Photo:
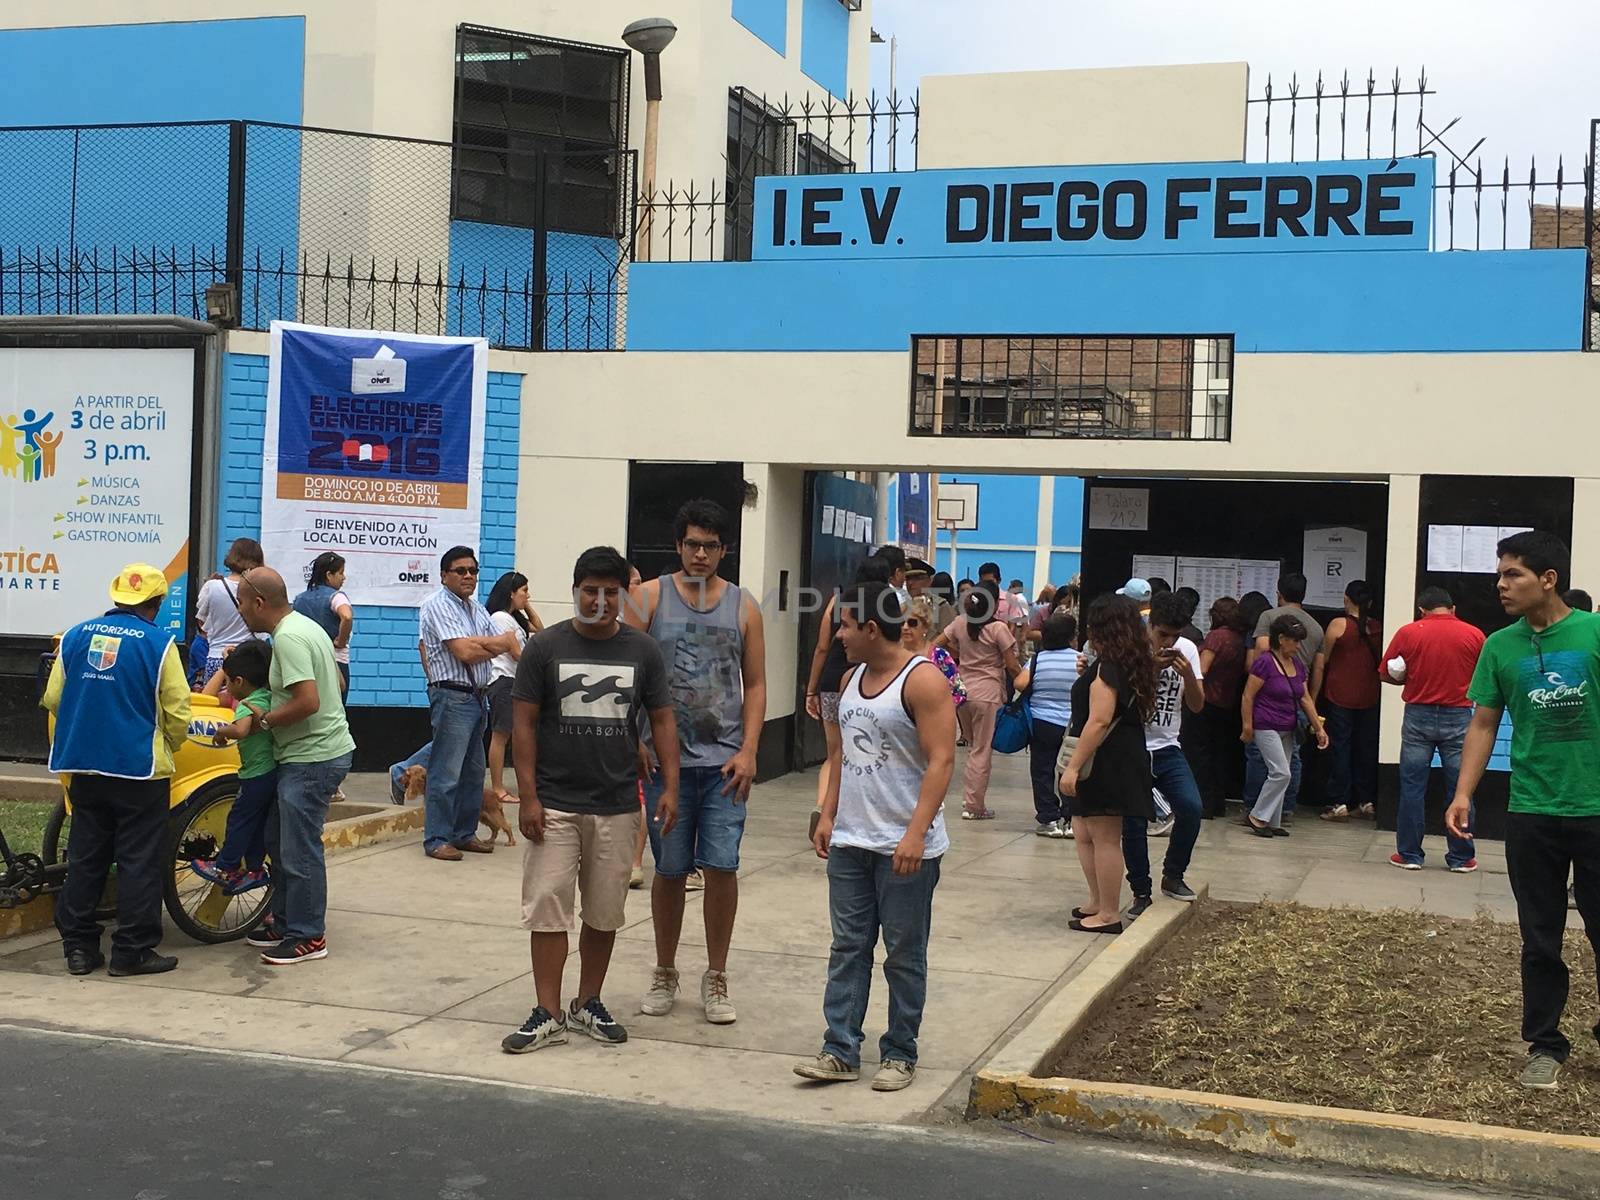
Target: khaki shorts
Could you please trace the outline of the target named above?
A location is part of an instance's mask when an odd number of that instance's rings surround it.
[[[570,932],[573,926],[575,890],[582,896],[582,923],[601,932],[622,928],[640,815],[637,811],[614,815],[575,814],[545,808],[545,831],[542,843],[524,838],[522,897],[522,927],[533,932]]]

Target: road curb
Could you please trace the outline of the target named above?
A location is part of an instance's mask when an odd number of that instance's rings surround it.
[[[1511,1128],[1279,1102],[1134,1084],[1104,1083],[1040,1075],[1110,1005],[1130,978],[1189,921],[1196,905],[1155,905],[1054,997],[972,1080],[966,1114],[969,1120],[990,1119],[1154,1143],[1189,1150],[1217,1150],[1303,1166],[1333,1165],[1346,1170],[1385,1172],[1438,1181],[1493,1187],[1569,1200],[1600,1200],[1600,1138],[1530,1132]]]
[[[422,830],[426,811],[421,807],[397,807],[342,819],[325,824],[322,837],[325,854],[332,856],[391,840]],[[50,928],[53,922],[53,896],[42,896],[18,908],[0,910],[0,942]],[[59,785],[52,782],[53,794],[59,797]]]

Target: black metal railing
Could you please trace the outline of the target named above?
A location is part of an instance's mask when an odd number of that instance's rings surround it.
[[[510,172],[528,195],[526,224],[492,224],[462,218],[456,202],[452,143],[255,122],[192,123],[0,130],[0,315],[171,313],[206,318],[205,288],[220,281],[236,286],[241,326],[262,329],[275,319],[483,337],[506,348],[582,350],[621,348],[635,213],[634,155],[628,151],[511,154]]]

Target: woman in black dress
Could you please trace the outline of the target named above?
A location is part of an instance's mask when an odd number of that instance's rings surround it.
[[[1078,856],[1089,886],[1089,901],[1074,912],[1068,926],[1077,931],[1114,934],[1122,932],[1120,898],[1124,869],[1121,838],[1124,817],[1148,820],[1154,817],[1151,767],[1143,730],[1154,711],[1156,669],[1138,604],[1124,596],[1100,596],[1088,608],[1086,635],[1095,660],[1074,684],[1072,699],[1072,732],[1079,740],[1060,778],[1060,791],[1071,798]]]

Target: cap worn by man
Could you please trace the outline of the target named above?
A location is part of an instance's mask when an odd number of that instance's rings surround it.
[[[1125,596],[1140,604],[1147,603],[1152,599],[1153,591],[1150,582],[1142,578],[1135,577],[1129,579],[1123,587],[1118,589],[1116,594]]]

